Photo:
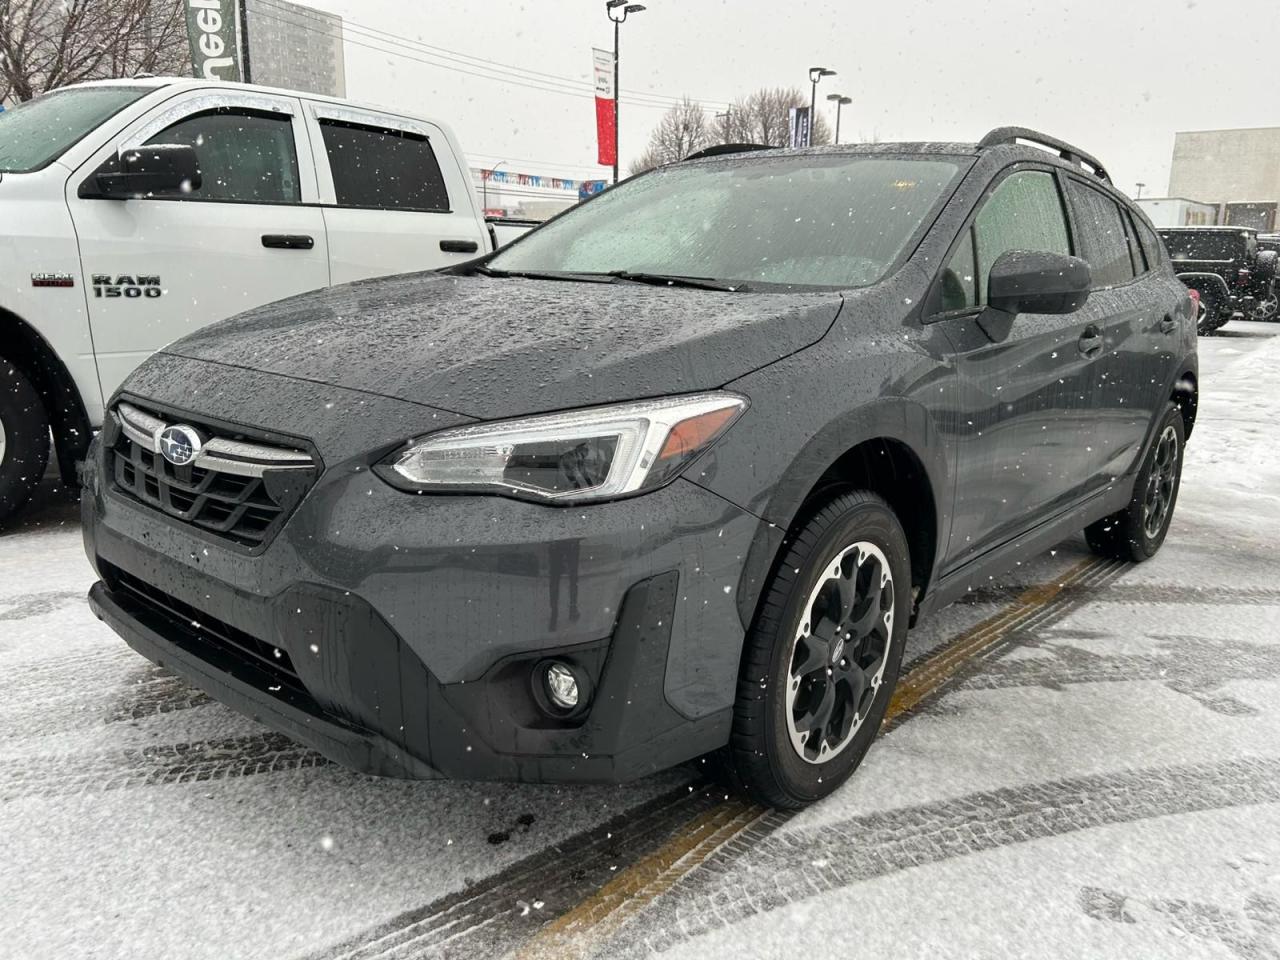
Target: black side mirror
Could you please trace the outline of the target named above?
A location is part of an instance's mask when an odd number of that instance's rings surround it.
[[[186,144],[152,144],[123,150],[119,157],[118,170],[98,173],[95,179],[101,196],[111,199],[129,199],[158,193],[198,190],[202,182],[195,148]]]
[[[1087,300],[1091,285],[1091,272],[1088,264],[1080,258],[1056,253],[1014,250],[1004,253],[993,264],[989,273],[987,302],[990,307],[1008,313],[1066,314],[1078,310]]]

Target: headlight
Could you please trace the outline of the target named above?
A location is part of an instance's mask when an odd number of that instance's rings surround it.
[[[577,411],[494,422],[447,430],[411,442],[374,468],[392,485],[417,492],[467,491],[492,493],[551,502],[577,502],[614,498],[657,487],[674,478],[681,469],[723,434],[748,405],[743,396],[719,392],[589,408]]]

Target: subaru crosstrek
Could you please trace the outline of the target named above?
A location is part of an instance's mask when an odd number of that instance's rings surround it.
[[[1159,549],[1170,523],[1198,394],[1193,305],[1149,222],[1086,153],[1031,130],[1002,127],[976,144],[908,143],[782,151],[719,151],[642,174],[558,217],[502,251],[458,268],[347,284],[264,306],[176,341],[143,364],[117,393],[86,472],[84,543],[101,579],[89,593],[93,609],[137,650],[226,703],[358,770],[392,776],[619,781],[722,749],[736,776],[763,802],[796,807],[828,793],[853,771],[873,740],[898,676],[908,625],[988,577],[1084,528],[1094,550],[1141,561]]]

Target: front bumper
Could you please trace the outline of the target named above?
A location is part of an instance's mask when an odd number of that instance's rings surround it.
[[[744,634],[734,597],[759,520],[684,479],[643,497],[590,507],[560,508],[490,497],[414,496],[391,489],[359,463],[346,462],[316,441],[329,467],[273,540],[258,554],[223,543],[111,490],[102,475],[101,453],[89,459],[83,503],[85,548],[103,578],[90,595],[94,611],[143,655],[180,674],[221,701],[315,747],[342,764],[378,775],[491,779],[617,781],[633,778],[715,749],[727,741]],[[550,653],[570,658],[590,675],[595,694],[586,716],[569,722],[539,712],[529,679],[534,665]],[[254,645],[278,652],[293,673],[282,676],[273,663],[243,652]]]

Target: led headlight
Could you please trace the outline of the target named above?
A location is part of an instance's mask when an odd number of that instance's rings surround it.
[[[395,486],[419,492],[474,491],[553,502],[576,502],[614,498],[654,488],[674,478],[684,466],[721,436],[746,407],[746,398],[725,391],[606,406],[450,429],[413,441],[376,466],[378,473]]]

